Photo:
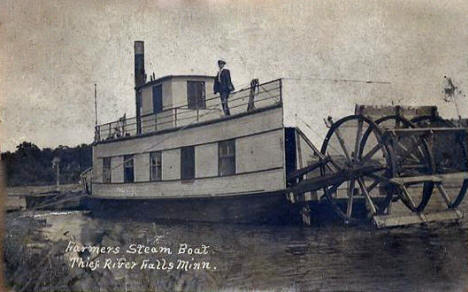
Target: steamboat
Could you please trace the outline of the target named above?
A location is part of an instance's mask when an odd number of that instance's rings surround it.
[[[135,94],[136,116],[96,126],[93,147],[93,168],[81,176],[89,197],[89,206],[95,214],[106,216],[124,215],[164,220],[185,220],[248,223],[255,222],[302,221],[309,223],[319,214],[330,211],[347,224],[369,220],[379,227],[383,227],[448,220],[460,220],[463,215],[458,208],[468,188],[466,136],[466,129],[441,118],[435,106],[410,107],[394,106],[378,107],[355,104],[354,113],[336,121],[330,117],[325,120],[328,132],[319,149],[299,127],[286,125],[289,113],[285,109],[290,101],[289,90],[283,79],[260,83],[253,79],[251,86],[231,93],[229,100],[231,115],[224,115],[219,96],[211,95],[215,76],[193,75],[174,75],[147,79],[144,66],[144,42],[135,41]]]

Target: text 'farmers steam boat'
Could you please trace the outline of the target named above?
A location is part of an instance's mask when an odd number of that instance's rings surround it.
[[[220,61],[220,71],[217,76],[183,75],[145,79],[143,42],[137,41],[135,47],[136,116],[97,126],[93,151],[93,169],[82,176],[90,196],[90,207],[98,214],[136,214],[146,217],[163,219],[234,222],[283,221],[299,218],[308,223],[314,218],[330,209],[347,223],[369,220],[379,227],[462,219],[462,213],[457,209],[468,189],[467,130],[441,118],[434,106],[407,107],[393,106],[383,107],[356,105],[354,114],[335,121],[331,118],[327,119],[328,132],[320,149],[297,127],[284,126],[289,114],[285,109],[290,101],[287,84],[281,79],[260,83],[254,78],[250,87],[230,92],[234,88],[223,89],[227,78]],[[219,88],[213,96],[213,88]]]

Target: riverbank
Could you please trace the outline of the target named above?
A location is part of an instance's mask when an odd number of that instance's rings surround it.
[[[74,196],[81,193],[83,187],[79,184],[68,184],[66,185],[61,185],[57,188],[55,185],[39,186],[31,186],[9,187],[5,189],[7,196],[6,195],[5,210],[6,212],[21,211],[33,206],[30,204],[39,204],[45,207],[51,206],[51,208],[55,205],[54,201],[60,200],[66,196]],[[69,207],[73,207],[75,203],[72,198],[69,202]],[[37,202],[33,202],[35,198]],[[29,196],[29,202],[27,199]]]

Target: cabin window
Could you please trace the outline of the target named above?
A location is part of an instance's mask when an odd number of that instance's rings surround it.
[[[161,153],[162,152],[159,151],[155,152],[151,152],[150,155],[150,180],[153,181],[161,181],[162,177],[162,162]]]
[[[235,144],[235,140],[226,140],[228,141],[219,142],[218,147],[218,172],[219,176],[231,175],[236,173]]]
[[[124,181],[125,183],[129,183],[134,182],[134,168],[133,155],[125,155],[124,158]]]
[[[103,182],[106,183],[111,183],[111,157],[107,157],[103,158]]]
[[[205,82],[203,81],[187,81],[187,90],[188,108],[191,109],[201,109],[206,108],[205,91]]]
[[[186,180],[193,179],[195,176],[195,158],[194,147],[192,146],[188,146],[186,147],[182,147],[181,150],[181,178],[182,180]]]
[[[152,86],[153,104],[153,113],[156,114],[162,111],[163,110],[162,97],[162,85]]]

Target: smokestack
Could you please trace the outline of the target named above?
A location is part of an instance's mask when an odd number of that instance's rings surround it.
[[[144,65],[144,42],[142,41],[135,41],[134,43],[135,65],[135,86],[138,87],[145,84],[146,82],[146,77]]]

